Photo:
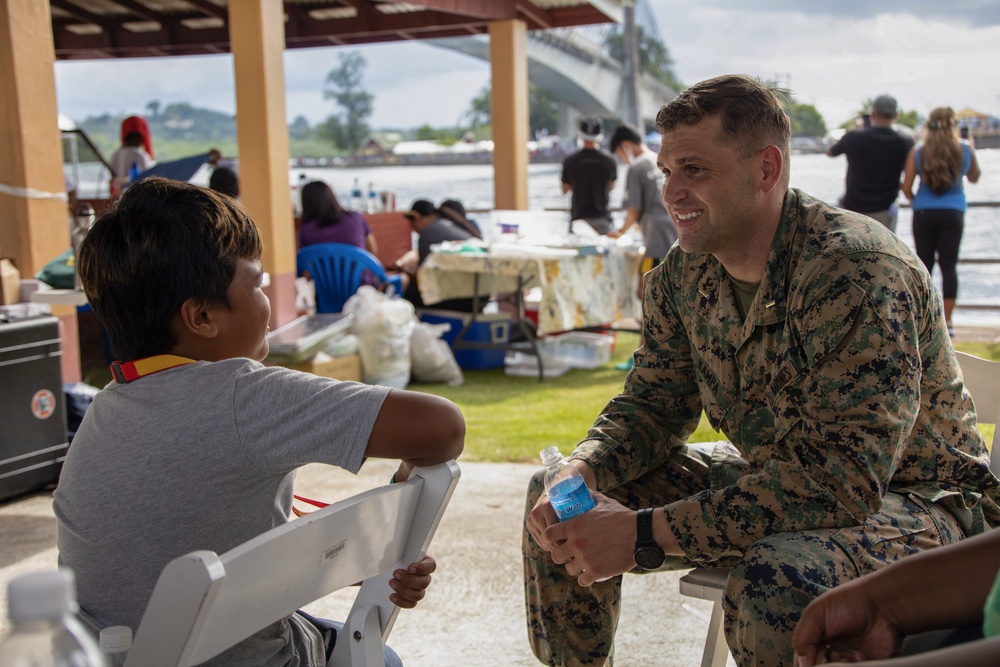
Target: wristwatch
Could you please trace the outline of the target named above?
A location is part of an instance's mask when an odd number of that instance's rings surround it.
[[[652,522],[653,509],[641,509],[637,515],[637,537],[633,557],[636,565],[645,570],[656,570],[663,565],[665,558],[664,552],[657,542],[653,539]]]

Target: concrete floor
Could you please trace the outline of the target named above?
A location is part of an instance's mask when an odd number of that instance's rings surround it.
[[[427,597],[416,610],[402,611],[388,641],[410,667],[529,667],[537,664],[527,644],[524,618],[520,545],[524,493],[535,466],[519,464],[461,463],[462,477],[430,549],[440,565]],[[615,667],[692,667],[699,664],[710,611],[709,602],[679,596],[677,580],[681,573],[662,573],[653,576],[626,576]],[[6,582],[22,572],[56,567],[55,522],[51,507],[52,493],[38,493],[0,505],[0,609],[6,610]],[[333,501],[386,482],[396,467],[387,461],[370,460],[357,477],[338,469],[317,465],[306,466],[298,476],[296,491],[308,497]],[[336,593],[306,608],[319,617],[343,618],[353,596],[350,590]],[[5,613],[0,621],[0,637],[8,632]]]

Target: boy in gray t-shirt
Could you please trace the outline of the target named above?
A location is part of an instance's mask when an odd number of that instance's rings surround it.
[[[112,368],[115,379],[94,398],[70,448],[54,498],[60,563],[76,571],[82,616],[97,629],[117,624],[137,629],[160,572],[171,559],[197,549],[224,552],[288,520],[295,470],[308,463],[328,463],[356,473],[367,457],[403,459],[394,479],[404,480],[414,466],[434,465],[459,456],[463,448],[465,423],[455,404],[435,396],[328,379],[258,363],[268,353],[269,300],[262,290],[261,241],[254,224],[235,200],[186,183],[150,177],[131,186],[112,210],[97,220],[81,247],[77,262],[88,300],[107,329],[117,360]],[[321,666],[333,642],[309,618],[295,613],[216,657],[209,664]],[[393,603],[409,609],[421,599],[437,564],[429,556],[395,573]],[[391,665],[399,659],[387,650]]]

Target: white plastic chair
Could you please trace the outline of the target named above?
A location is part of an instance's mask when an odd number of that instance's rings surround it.
[[[399,609],[389,601],[391,572],[420,559],[425,553],[461,474],[457,463],[451,461],[434,467],[415,469],[406,482],[383,486],[333,504],[275,528],[221,555],[208,551],[195,551],[171,561],[161,573],[128,655],[126,667],[187,667],[206,661],[281,618],[338,589],[363,581],[335,647],[328,667],[384,667],[383,647]]]
[[[702,659],[700,667],[724,667],[730,654],[724,634],[722,604],[722,595],[728,579],[729,568],[697,568],[682,576],[678,582],[681,595],[712,601],[713,605]],[[976,408],[978,423],[997,424],[1000,431],[1000,362],[987,360],[965,353],[955,351],[962,372],[965,386],[972,397]],[[991,446],[991,470],[1000,477],[1000,457],[992,448],[996,442],[996,431]]]
[[[976,409],[978,423],[996,425],[1000,430],[1000,362],[988,360],[965,353],[956,351],[956,357],[960,366],[966,388],[973,398]],[[994,474],[1000,476],[1000,453],[995,450],[997,436],[996,429],[990,446],[991,456],[990,467]]]

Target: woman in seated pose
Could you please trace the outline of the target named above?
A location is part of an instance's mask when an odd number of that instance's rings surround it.
[[[376,240],[368,224],[361,213],[343,208],[331,187],[323,181],[311,181],[302,188],[302,222],[298,235],[300,248],[319,243],[336,243],[353,245],[364,249],[373,254],[377,254]]]
[[[428,307],[423,301],[418,287],[416,272],[431,253],[431,246],[447,241],[462,241],[474,238],[481,238],[474,227],[452,209],[443,210],[436,207],[429,200],[416,200],[404,215],[409,221],[412,230],[418,234],[418,246],[415,253],[407,253],[397,264],[397,268],[406,274],[404,297],[418,309]],[[473,298],[449,300],[433,304],[429,307],[437,309],[471,312],[473,308]]]

